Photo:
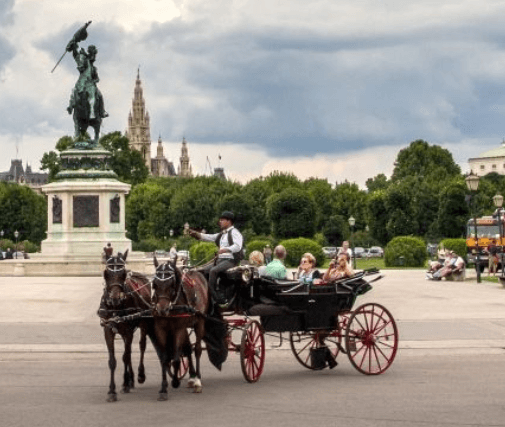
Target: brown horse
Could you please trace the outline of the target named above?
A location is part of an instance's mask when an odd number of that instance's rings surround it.
[[[115,356],[114,343],[115,335],[119,334],[124,342],[124,351],[123,356],[124,370],[123,383],[121,391],[127,394],[134,385],[134,375],[131,357],[133,337],[136,329],[140,328],[140,361],[138,371],[138,382],[142,384],[145,380],[144,355],[146,349],[147,321],[140,316],[142,312],[151,309],[151,288],[147,279],[137,274],[128,274],[125,263],[128,251],[123,255],[113,256],[106,261],[106,268],[104,272],[105,286],[98,313],[101,319],[101,324],[104,328],[104,333],[109,355],[110,381],[107,401],[112,402],[117,400],[116,388],[114,379],[114,375],[117,363]]]
[[[176,266],[176,259],[160,265],[154,256],[156,271],[153,281],[154,328],[162,372],[162,382],[158,400],[167,400],[167,376],[172,366],[172,387],[177,388],[181,384],[178,375],[182,356],[188,356],[190,378],[188,386],[194,387],[194,392],[202,392],[200,365],[200,360],[202,352],[202,342],[205,332],[205,314],[208,308],[208,285],[202,274],[194,271],[186,271],[182,273]],[[192,327],[195,332],[194,352],[196,369],[191,357],[191,346],[187,329]]]

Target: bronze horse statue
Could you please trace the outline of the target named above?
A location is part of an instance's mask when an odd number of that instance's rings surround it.
[[[196,393],[202,392],[200,365],[200,360],[202,352],[202,340],[205,334],[205,317],[208,307],[208,287],[207,282],[201,273],[189,270],[182,272],[176,265],[177,257],[172,261],[160,265],[154,256],[154,264],[156,268],[155,276],[152,283],[153,293],[154,334],[157,344],[157,350],[162,370],[162,382],[158,400],[167,400],[167,372],[172,375],[172,387],[177,388],[181,384],[178,375],[182,357],[188,357],[190,378],[187,387],[193,387]],[[194,355],[196,367],[193,363],[191,356],[192,347],[189,339],[188,328],[192,328],[195,333]]]
[[[117,365],[114,346],[115,335],[119,334],[124,342],[124,351],[123,355],[124,371],[121,393],[128,393],[134,386],[134,375],[131,358],[133,337],[136,329],[140,328],[140,359],[138,371],[138,383],[145,383],[144,355],[146,348],[146,338],[149,326],[149,319],[142,318],[142,312],[151,312],[151,286],[147,278],[137,274],[129,274],[126,269],[127,250],[124,254],[119,254],[106,260],[106,267],[104,271],[105,287],[98,312],[104,331],[104,335],[109,355],[110,381],[107,401],[112,402],[117,400],[116,388],[114,378],[115,369]]]

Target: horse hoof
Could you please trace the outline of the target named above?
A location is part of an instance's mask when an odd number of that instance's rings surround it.
[[[146,376],[144,375],[138,375],[137,380],[139,384],[143,384],[145,382],[146,378]]]
[[[202,389],[203,391],[201,384],[200,386],[195,386],[194,389],[194,391],[192,392],[197,393],[202,393]]]
[[[117,396],[116,394],[112,394],[107,398],[107,402],[116,402],[117,400]]]
[[[194,388],[195,382],[195,380],[193,379],[189,379],[187,383],[187,388]]]
[[[176,389],[177,388],[179,388],[180,384],[180,380],[178,378],[174,377],[171,383],[172,387]]]
[[[125,387],[121,389],[121,393],[124,394],[130,393],[130,389],[129,387]]]
[[[159,396],[157,400],[160,401],[167,401],[168,399],[168,394],[166,393],[159,393]]]

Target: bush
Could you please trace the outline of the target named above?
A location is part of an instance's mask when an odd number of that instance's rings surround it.
[[[303,254],[309,252],[314,255],[317,261],[317,266],[322,266],[325,260],[324,254],[322,250],[322,246],[313,240],[308,239],[304,238],[298,238],[296,239],[292,239],[281,241],[279,244],[284,246],[287,251],[287,257],[285,262],[287,267],[297,267]]]
[[[462,238],[452,238],[450,239],[445,239],[441,241],[439,247],[443,246],[446,250],[448,250],[456,252],[460,257],[465,258],[466,258],[467,254],[467,249],[466,240]]]
[[[20,244],[20,248],[22,244],[23,246],[23,250],[28,253],[34,253],[40,250],[40,249],[39,245],[27,240],[26,240],[21,243]]]
[[[15,243],[9,239],[4,239],[0,240],[0,248],[2,251],[6,251],[8,249],[6,248],[11,248],[12,251],[14,251]]]
[[[192,245],[189,251],[191,263],[193,265],[197,265],[205,263],[211,260],[215,254],[218,249],[214,243],[208,242],[199,242],[193,245]]]
[[[385,248],[385,267],[392,267],[398,266],[407,267],[421,267],[425,265],[428,255],[426,248],[426,245],[423,239],[416,237],[399,236],[392,239]]]
[[[147,252],[153,252],[158,249],[162,249],[165,250],[162,246],[162,241],[159,240],[155,238],[147,238],[149,239],[145,239],[138,242],[132,242],[132,248],[134,251]],[[120,248],[114,248],[115,251],[119,251],[122,252],[124,251]]]
[[[257,251],[263,252],[264,247],[268,244],[269,244],[273,252],[273,246],[271,241],[267,240],[253,240],[246,245],[246,254],[248,255],[252,252],[256,250]]]

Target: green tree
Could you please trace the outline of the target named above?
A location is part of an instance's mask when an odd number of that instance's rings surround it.
[[[118,130],[104,135],[100,138],[99,142],[104,148],[112,153],[111,164],[111,168],[118,176],[119,180],[135,185],[145,182],[149,175],[149,170],[145,163],[141,153],[130,147],[128,138],[122,135]]]
[[[381,173],[372,178],[367,179],[366,184],[369,193],[372,193],[378,190],[386,190],[389,184],[387,177],[383,174]]]
[[[306,189],[316,202],[316,229],[320,231],[334,213],[333,191],[331,184],[325,179],[311,178],[303,182],[303,188]]]
[[[447,150],[437,145],[431,145],[427,142],[423,140],[415,140],[407,148],[400,150],[396,159],[395,166],[391,180],[394,182],[398,182],[407,177],[412,176],[418,176],[424,179],[432,180],[440,182],[461,174],[460,167],[455,163],[451,153]]]
[[[345,240],[347,240],[350,234],[348,221],[340,215],[331,215],[328,219],[322,229],[324,235],[330,246],[339,246]]]
[[[19,241],[25,240],[29,240],[38,244],[45,238],[45,232],[47,229],[47,208],[45,196],[37,195],[33,190],[26,186],[8,183],[0,183],[0,229],[4,231],[5,237],[15,241],[14,233],[17,229],[19,233]]]
[[[400,182],[390,186],[386,193],[385,203],[388,219],[386,226],[389,237],[412,235],[416,234],[418,228],[418,224],[415,220],[413,210],[411,206],[412,194],[410,194],[409,187]]]
[[[359,189],[358,185],[355,183],[350,183],[346,181],[343,183],[337,184],[334,190],[334,200],[335,214],[340,215],[347,220],[352,216],[356,219],[355,230],[360,230],[365,229],[367,222],[367,212],[366,207],[368,194],[364,191]]]
[[[465,236],[467,222],[470,217],[468,206],[465,199],[468,191],[462,178],[451,181],[442,191],[439,196],[439,209],[436,221],[433,225],[433,231],[438,237],[459,238]]]
[[[367,202],[367,215],[370,234],[372,238],[384,245],[388,242],[389,238],[387,228],[388,216],[386,206],[386,192],[383,190],[378,190],[369,196]]]
[[[267,199],[267,209],[268,215],[273,225],[273,235],[280,238],[307,237],[313,237],[316,230],[315,224],[316,206],[314,199],[308,192],[294,188],[288,188],[278,194],[274,194]]]

